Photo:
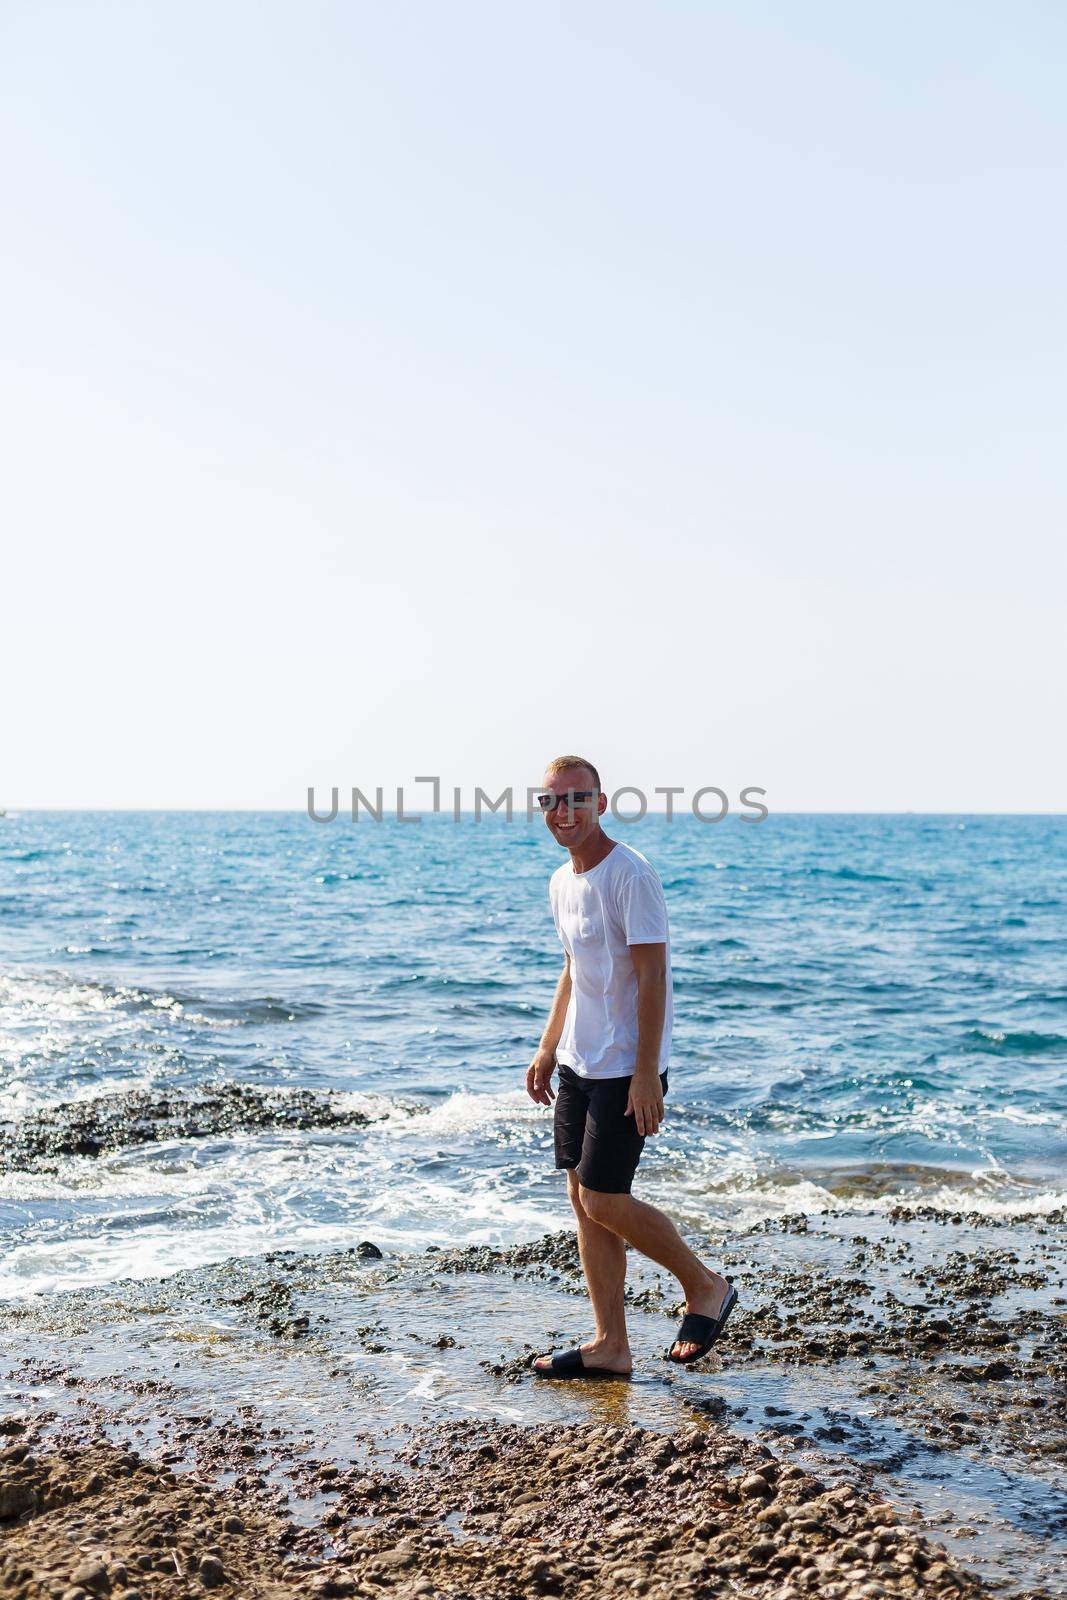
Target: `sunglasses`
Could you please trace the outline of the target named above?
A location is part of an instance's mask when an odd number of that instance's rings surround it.
[[[576,805],[586,804],[594,799],[597,791],[588,791],[568,791],[565,795],[560,795],[553,792],[543,792],[535,795],[542,812],[550,813],[563,804],[569,809]]]

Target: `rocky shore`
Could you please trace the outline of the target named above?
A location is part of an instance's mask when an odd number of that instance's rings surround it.
[[[0,1305],[0,1592],[17,1600],[153,1600],[166,1596],[398,1595],[434,1600],[535,1595],[691,1597],[716,1594],[856,1600],[989,1594],[1043,1600],[1066,1594],[1067,1296],[1062,1217],[926,1216],[903,1207],[897,1215],[788,1216],[699,1243],[738,1283],[742,1302],[721,1345],[693,1371],[679,1371],[661,1358],[677,1311],[672,1282],[634,1262],[629,1297],[636,1380],[629,1384],[545,1383],[529,1374],[530,1355],[580,1338],[587,1315],[573,1234],[561,1231],[502,1250],[479,1246],[392,1256],[369,1240],[337,1252],[278,1251],[171,1275]]]
[[[462,1423],[415,1432],[393,1472],[322,1468],[318,1478],[331,1503],[319,1529],[300,1528],[238,1493],[206,1489],[111,1443],[63,1445],[8,1423],[10,1443],[0,1456],[0,1587],[15,1600],[90,1600],[94,1594],[141,1600],[218,1591],[246,1596],[339,1596],[500,1597],[525,1594],[572,1595],[578,1600],[610,1595],[687,1596],[732,1592],[874,1600],[890,1596],[978,1596],[985,1587],[887,1505],[846,1485],[831,1488],[813,1474],[708,1422],[666,1436],[642,1428],[580,1425],[554,1430]]]
[[[47,1107],[0,1128],[0,1172],[43,1170],[63,1156],[97,1157],[125,1149],[167,1141],[266,1130],[348,1129],[365,1126],[374,1119],[364,1111],[346,1106],[339,1094],[295,1088],[271,1089],[224,1083],[175,1093],[129,1090]]]

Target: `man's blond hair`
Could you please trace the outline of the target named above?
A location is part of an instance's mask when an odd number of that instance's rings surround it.
[[[585,757],[578,755],[563,755],[550,760],[545,770],[547,775],[554,776],[565,770],[577,767],[585,768],[591,775],[596,792],[601,792],[601,782],[599,774],[595,766]]]

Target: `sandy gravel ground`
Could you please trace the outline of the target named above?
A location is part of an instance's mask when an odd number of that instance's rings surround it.
[[[331,1473],[334,1501],[323,1530],[300,1528],[233,1493],[202,1488],[109,1443],[79,1446],[42,1442],[15,1428],[0,1461],[0,1587],[15,1600],[87,1600],[95,1594],[149,1600],[217,1592],[244,1596],[363,1595],[503,1597],[528,1593],[575,1596],[823,1595],[859,1600],[916,1595],[964,1597],[988,1591],[891,1509],[846,1486],[830,1489],[813,1475],[712,1423],[666,1436],[638,1428],[569,1427],[559,1430],[462,1423],[414,1434],[401,1471]],[[323,1562],[322,1531],[330,1532],[331,1559]]]

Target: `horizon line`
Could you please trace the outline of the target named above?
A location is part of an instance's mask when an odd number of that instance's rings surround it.
[[[309,817],[306,808],[231,806],[76,806],[67,807],[10,806],[0,809],[0,819],[29,815],[245,815],[302,816],[322,827],[331,824]],[[772,816],[828,816],[917,817],[940,816],[967,817],[1067,817],[1067,810],[961,810],[953,808],[920,809],[904,808],[886,810],[846,809],[776,809],[770,808],[767,820]],[[441,816],[447,820],[453,820],[452,808],[440,808],[436,811],[432,808],[405,810],[405,818]],[[642,815],[611,817],[611,821],[627,824],[653,817],[667,818],[666,809],[650,808]],[[487,810],[482,813],[482,820],[494,819],[509,820],[500,813]],[[719,821],[743,820],[740,813],[731,812]],[[677,810],[671,820],[677,820],[690,814],[687,810]],[[474,808],[462,808],[460,817],[474,816]],[[525,821],[524,813],[516,806],[514,816]],[[382,821],[398,821],[395,815],[387,814]],[[693,818],[709,826],[718,825],[702,818]],[[537,820],[540,814],[534,811],[528,820]],[[343,820],[351,820],[346,809]],[[342,820],[340,811],[333,821]]]

